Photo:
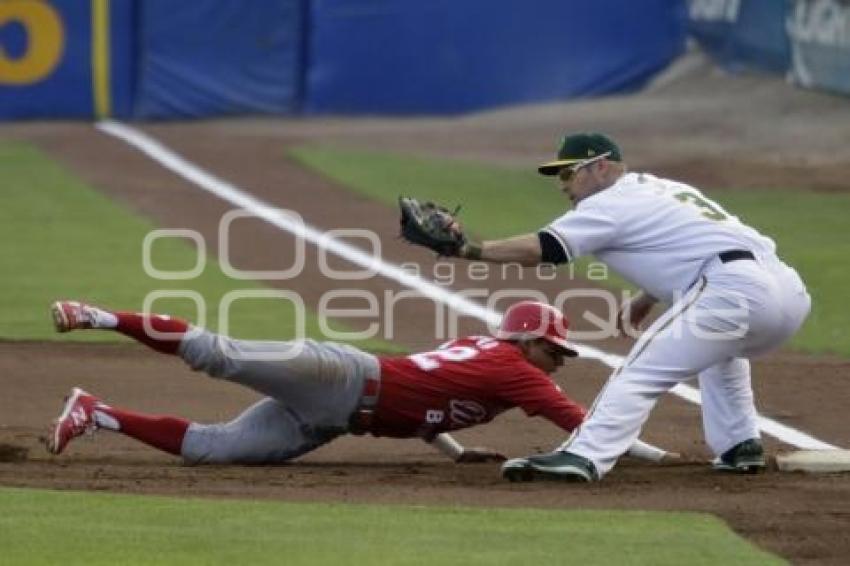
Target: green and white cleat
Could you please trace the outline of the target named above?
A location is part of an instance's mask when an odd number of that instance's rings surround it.
[[[713,461],[712,465],[715,470],[719,471],[746,474],[756,474],[766,469],[766,462],[763,447],[759,438],[752,438],[744,441],[734,446]]]

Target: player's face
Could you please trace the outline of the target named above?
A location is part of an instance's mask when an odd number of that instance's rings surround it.
[[[562,192],[566,193],[574,205],[586,197],[600,190],[604,187],[600,177],[600,171],[604,163],[595,159],[590,161],[582,162],[561,169],[558,176]]]
[[[543,339],[538,339],[527,343],[526,352],[526,357],[530,363],[542,371],[548,374],[552,373],[564,364],[564,351],[551,343]]]

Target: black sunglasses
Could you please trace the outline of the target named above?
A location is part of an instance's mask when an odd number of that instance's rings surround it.
[[[565,167],[560,170],[558,175],[561,180],[566,182],[570,180],[582,169],[592,164],[602,160],[611,155],[610,150],[597,156],[584,160],[575,163]]]

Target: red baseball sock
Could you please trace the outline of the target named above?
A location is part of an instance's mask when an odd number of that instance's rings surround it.
[[[189,324],[184,320],[163,315],[149,314],[142,314],[130,312],[113,312],[118,321],[116,330],[160,352],[168,354],[176,354],[184,334],[189,330]],[[146,327],[157,333],[166,333],[171,336],[165,337],[149,334]]]
[[[172,454],[181,455],[181,450],[183,439],[190,424],[188,420],[177,417],[153,415],[149,415],[103,405],[95,407],[95,413],[100,412],[112,418],[117,423],[108,422],[108,418],[96,418],[99,425],[103,428],[117,431],[153,447]]]

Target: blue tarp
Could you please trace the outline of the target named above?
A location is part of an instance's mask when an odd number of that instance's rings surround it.
[[[455,113],[503,105],[613,93],[637,89],[683,51],[686,33],[686,8],[683,0],[595,0],[542,0],[524,4],[511,0],[492,0],[485,2],[461,2],[445,0],[313,0],[310,18],[311,28],[305,109],[314,113]]]
[[[168,0],[145,0],[138,3],[141,28],[138,57],[138,79],[135,116],[143,118],[197,117],[226,114],[263,113],[291,113],[299,108],[303,59],[304,8],[301,0],[194,0],[183,2]]]
[[[785,26],[787,13],[792,0],[689,0],[690,32],[710,55],[726,69],[734,71],[751,68],[775,72],[784,72],[788,69],[790,60],[790,46]]]

